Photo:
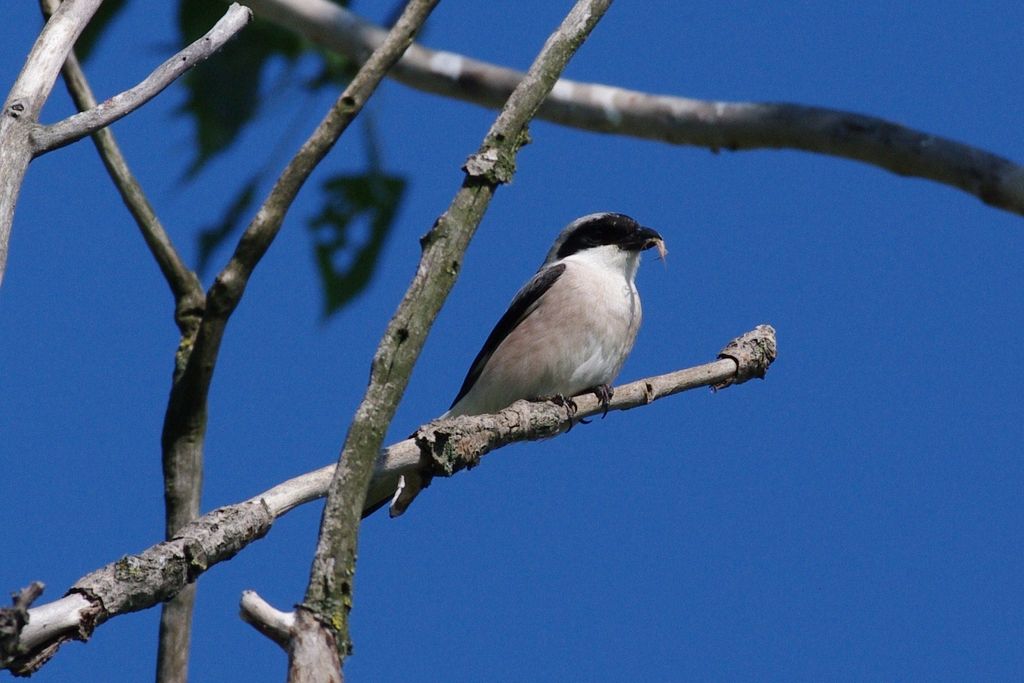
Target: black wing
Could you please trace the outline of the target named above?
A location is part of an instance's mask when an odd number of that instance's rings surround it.
[[[511,302],[508,309],[497,323],[474,360],[454,401],[452,407],[468,393],[478,378],[489,359],[504,339],[535,309],[540,298],[562,274],[566,268],[565,263],[558,263],[539,271],[520,289]]]

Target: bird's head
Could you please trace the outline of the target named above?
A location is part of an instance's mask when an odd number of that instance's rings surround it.
[[[624,252],[638,252],[655,247],[663,259],[667,252],[662,236],[656,231],[641,225],[631,217],[618,213],[602,212],[584,216],[573,221],[561,232],[545,259],[545,264],[593,249],[612,247]]]

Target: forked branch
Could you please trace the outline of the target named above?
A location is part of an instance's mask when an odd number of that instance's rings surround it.
[[[183,335],[194,334],[194,327],[205,303],[205,297],[198,277],[184,262],[155,212],[142,187],[132,172],[110,128],[101,128],[92,133],[92,140],[111,179],[132,216],[171,290],[175,300],[176,320]],[[73,49],[68,54],[62,69],[64,83],[77,108],[82,112],[96,108],[98,103]],[[52,15],[60,4],[59,0],[40,0],[44,15]]]
[[[208,33],[167,60],[139,84],[92,107],[51,125],[37,125],[32,132],[33,154],[37,156],[69,144],[108,126],[151,100],[184,73],[209,58],[248,24],[253,15],[249,8],[233,3],[227,12]]]

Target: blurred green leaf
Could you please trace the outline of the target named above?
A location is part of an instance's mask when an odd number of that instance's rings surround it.
[[[231,144],[242,129],[258,112],[261,94],[260,87],[265,68],[271,59],[277,57],[293,62],[305,48],[304,42],[294,34],[264,21],[256,20],[215,56],[186,75],[185,83],[188,94],[183,110],[194,117],[197,133],[196,157],[188,170],[188,175],[193,175],[213,156]],[[182,44],[188,44],[207,32],[223,15],[225,8],[222,3],[205,0],[180,0],[178,22]]]
[[[344,55],[326,49],[318,46],[314,46],[315,53],[322,62],[320,71],[312,78],[307,80],[306,86],[310,91],[333,85],[346,85],[357,73],[359,65]]]
[[[201,275],[205,273],[214,252],[219,247],[241,227],[243,217],[247,215],[254,204],[259,181],[258,175],[251,178],[235,197],[217,223],[200,231],[198,239],[198,255],[197,272]]]
[[[74,47],[76,55],[83,62],[87,59],[110,23],[119,12],[124,8],[126,0],[106,0],[100,6],[77,40]]]
[[[186,76],[187,101],[181,110],[193,118],[197,130],[195,159],[186,174],[193,176],[208,160],[232,144],[247,124],[260,114],[261,101],[268,98],[261,86],[268,68],[275,58],[292,65],[305,51],[315,54],[321,65],[317,74],[302,81],[286,81],[290,85],[311,92],[327,88],[333,91],[350,80],[358,66],[345,57],[326,50],[265,22],[255,21],[219,53]],[[322,205],[318,214],[310,220],[309,228],[324,295],[324,318],[328,317],[357,296],[370,281],[406,187],[405,179],[380,172],[379,149],[368,112],[360,118],[366,126],[367,169],[363,174],[333,176],[321,185]],[[215,253],[238,234],[257,203],[257,193],[271,160],[253,160],[262,166],[234,196],[218,220],[199,232],[197,271],[205,274]],[[179,32],[183,45],[194,40],[207,31],[223,15],[223,5],[202,0],[179,0]],[[348,5],[346,0],[334,0],[337,4]]]
[[[374,170],[362,175],[334,176],[321,185],[327,201],[320,214],[311,220],[309,227],[313,237],[315,255],[324,293],[324,318],[328,317],[348,303],[366,287],[372,276],[385,241],[393,226],[395,216],[406,186],[406,179]]]

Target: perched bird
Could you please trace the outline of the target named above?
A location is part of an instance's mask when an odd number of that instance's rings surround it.
[[[576,408],[570,397],[593,390],[606,409],[613,393],[610,384],[619,372],[634,343],[641,320],[641,304],[634,281],[642,251],[655,247],[663,258],[666,252],[662,235],[619,213],[596,213],[576,219],[561,232],[537,273],[520,289],[478,353],[450,409],[442,417],[494,413],[521,399],[560,399],[572,415]],[[390,505],[391,517],[400,516],[430,479],[421,472],[415,470],[399,476]],[[364,511],[364,517],[383,505],[386,500]]]
[[[478,353],[449,411],[441,417],[494,413],[520,399],[563,399],[572,411],[571,396],[592,390],[606,409],[612,394],[611,385],[633,346],[641,320],[641,303],[634,281],[642,251],[655,246],[663,258],[666,250],[661,234],[620,213],[595,213],[574,220],[560,233],[537,273],[520,289]]]

